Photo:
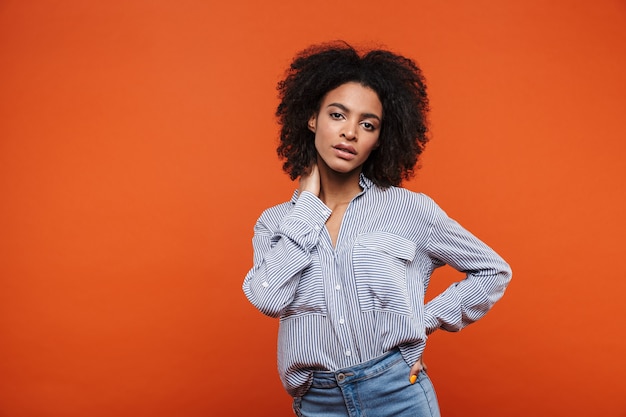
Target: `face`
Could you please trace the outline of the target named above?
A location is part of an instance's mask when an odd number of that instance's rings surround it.
[[[356,82],[349,82],[329,91],[323,99],[318,113],[309,119],[309,127],[315,134],[315,144],[318,155],[318,166],[322,169],[326,166],[332,170],[341,173],[359,172],[372,151],[377,147],[382,120],[382,105],[375,91]]]

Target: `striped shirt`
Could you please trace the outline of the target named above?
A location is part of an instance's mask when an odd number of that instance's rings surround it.
[[[428,335],[437,329],[457,331],[482,317],[502,295],[511,278],[510,267],[499,255],[453,220],[428,196],[397,187],[380,188],[361,174],[360,183],[363,191],[351,201],[345,212],[335,247],[324,225],[332,211],[318,198],[310,192],[294,193],[290,201],[265,210],[256,223],[253,236],[254,264],[244,279],[243,290],[250,302],[266,315],[280,319],[278,338],[278,370],[285,389],[294,397],[302,396],[310,385],[314,370],[332,371],[368,361],[398,347],[407,363],[413,365],[422,355]],[[465,277],[425,304],[424,297],[433,270],[446,264],[464,273]]]

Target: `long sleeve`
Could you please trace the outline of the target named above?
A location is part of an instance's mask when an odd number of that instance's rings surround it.
[[[484,316],[502,296],[511,278],[512,274],[510,267],[498,254],[440,210],[435,217],[429,241],[429,255],[437,266],[447,264],[457,270],[466,274],[465,279],[452,285],[425,305],[425,320],[426,330],[428,335],[439,328],[449,331],[458,331]]]
[[[301,273],[311,262],[311,252],[318,243],[320,234],[331,212],[317,197],[310,193],[304,191],[298,198],[292,210],[281,218],[283,214],[278,211],[267,211],[260,217],[255,226],[253,241],[254,265],[244,279],[243,290],[248,300],[264,314],[273,317],[279,317],[281,313],[292,301],[296,291]]]

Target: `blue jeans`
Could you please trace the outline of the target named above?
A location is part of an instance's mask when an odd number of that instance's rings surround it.
[[[380,357],[353,367],[342,369],[332,372],[314,372],[312,385],[305,395],[294,399],[293,406],[296,415],[300,417],[409,417],[440,417],[439,407],[433,386],[425,371],[419,373],[417,381],[412,386],[409,381],[410,368],[397,349]]]

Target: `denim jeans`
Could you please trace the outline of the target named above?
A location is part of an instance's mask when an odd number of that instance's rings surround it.
[[[439,407],[433,386],[425,371],[419,373],[417,381],[412,385],[409,381],[410,368],[397,349],[380,357],[353,367],[342,369],[332,372],[315,372],[311,386],[304,396],[294,399],[293,406],[296,416],[303,417],[440,417]]]

